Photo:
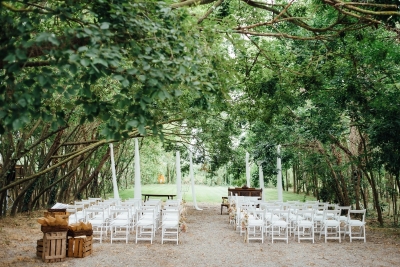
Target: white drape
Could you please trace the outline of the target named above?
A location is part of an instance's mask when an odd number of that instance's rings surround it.
[[[135,154],[134,152],[135,157],[134,161],[135,165],[134,174],[135,182],[134,195],[134,199],[142,200],[141,199],[141,181],[140,164],[140,160],[139,149],[138,140],[139,139],[135,138]]]

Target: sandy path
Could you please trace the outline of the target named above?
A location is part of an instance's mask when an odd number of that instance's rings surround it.
[[[159,231],[154,242],[142,241],[136,245],[132,234],[128,244],[121,242],[110,244],[109,240],[105,240],[101,245],[97,240],[93,245],[94,251],[92,255],[84,258],[66,258],[64,262],[54,263],[43,263],[41,259],[36,257],[36,240],[43,237],[36,219],[40,214],[29,219],[26,215],[13,219],[7,218],[0,221],[0,266],[75,266],[79,267],[116,266],[150,266],[154,267],[183,266],[306,266],[399,266],[400,258],[400,246],[398,241],[385,235],[378,231],[367,230],[367,244],[360,241],[349,243],[348,238],[342,243],[333,240],[327,243],[318,240],[313,244],[309,241],[304,241],[300,244],[291,239],[288,244],[279,241],[273,245],[269,239],[262,244],[256,241],[247,244],[243,242],[243,238],[228,223],[228,218],[227,214],[221,215],[219,205],[199,204],[203,211],[197,211],[189,206],[187,210],[187,217],[188,231],[181,234],[181,244],[177,245],[173,243],[161,244]]]

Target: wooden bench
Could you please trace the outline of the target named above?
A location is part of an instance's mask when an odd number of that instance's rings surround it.
[[[228,188],[228,195],[231,196],[231,195],[234,196],[236,195],[241,196],[256,197],[260,200],[262,197],[262,189],[260,188],[249,188],[245,186],[243,187]],[[230,203],[229,205],[228,197],[222,197],[221,210],[221,214],[222,216],[223,207],[226,207],[228,210],[230,207]]]
[[[245,187],[242,187],[228,188],[228,195],[231,196],[239,195],[237,196],[243,196],[262,197],[262,189],[260,188],[250,188],[243,186]]]

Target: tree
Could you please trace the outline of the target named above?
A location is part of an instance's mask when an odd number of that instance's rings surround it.
[[[141,134],[145,134],[148,126],[155,132],[159,132],[159,121],[165,119],[165,109],[172,103],[179,102],[184,91],[189,91],[196,99],[207,100],[206,95],[217,93],[224,88],[218,86],[218,76],[214,74],[198,32],[190,29],[190,18],[185,10],[172,10],[160,1],[98,1],[50,1],[39,5],[30,1],[8,3],[2,1],[0,13],[1,23],[5,29],[0,35],[0,79],[0,133],[19,130],[31,122],[40,119],[51,124],[53,130],[66,125],[68,117],[73,112],[79,122],[92,121],[96,118],[100,120],[103,135],[110,139],[126,138],[132,129],[138,129]]]

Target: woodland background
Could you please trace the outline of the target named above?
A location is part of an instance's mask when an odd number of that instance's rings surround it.
[[[251,154],[253,185],[258,186],[258,164],[262,164],[267,185],[273,186],[276,181],[276,145],[281,144],[285,190],[359,208],[364,208],[382,224],[389,223],[398,226],[398,197],[400,186],[400,144],[399,7],[395,0],[359,1],[315,0],[281,1],[220,0],[155,1],[122,0],[0,1],[0,157],[0,215],[14,214],[92,196],[104,196],[112,190],[109,143],[114,143],[118,184],[123,189],[133,185],[133,138],[140,138],[142,183],[155,183],[160,174],[165,175],[167,183],[174,183],[174,151],[181,150],[183,174],[188,171],[188,148],[194,153],[197,182],[210,185],[243,185],[245,180],[244,156],[246,151]],[[8,196],[15,202],[6,213]]]

